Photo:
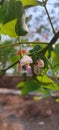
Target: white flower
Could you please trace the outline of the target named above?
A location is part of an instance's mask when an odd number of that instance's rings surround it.
[[[29,65],[31,63],[33,63],[32,58],[30,56],[26,55],[25,55],[21,58],[20,62],[20,66],[23,66],[28,64]]]
[[[30,77],[32,77],[32,69],[30,65],[26,65],[26,69]]]

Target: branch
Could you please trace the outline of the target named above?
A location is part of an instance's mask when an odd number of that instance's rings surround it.
[[[46,5],[47,4],[43,4],[47,15],[51,26],[52,28],[53,33],[55,34],[56,33],[53,26],[49,13],[46,7]],[[46,1],[42,0],[43,2],[44,3]]]
[[[50,24],[52,28],[53,33],[55,34],[56,33],[53,26],[50,16],[46,7],[45,5],[44,7],[49,20]]]
[[[59,30],[54,36],[52,39],[45,48],[42,49],[34,52],[30,54],[30,56],[40,53],[38,54],[42,54],[45,55],[46,51],[50,49],[51,48],[53,44],[55,44],[56,41],[59,37]]]
[[[38,41],[40,42],[24,42],[14,43],[6,45],[1,45],[0,43],[0,49],[2,49],[8,47],[13,47],[18,46],[22,44],[29,44],[27,45],[32,44],[49,44],[46,42],[42,42]]]
[[[17,61],[5,69],[1,71],[0,76],[4,74],[7,70],[11,68],[19,62],[19,60],[17,60]]]
[[[58,62],[57,64],[56,64],[51,68],[53,69],[58,66],[59,66]]]
[[[39,54],[37,53],[42,54],[44,55],[45,54],[47,50],[51,48],[54,43],[55,45],[56,40],[59,38],[59,30],[52,39],[45,48],[42,49],[33,53],[29,54],[29,56],[31,56],[35,54]],[[9,69],[19,62],[19,60],[17,60],[17,61],[7,68],[5,70],[1,71],[1,75],[2,75]]]
[[[47,46],[43,49],[43,54],[45,54],[47,50],[51,48],[52,46],[52,44],[53,46],[59,37],[59,30],[54,36]]]

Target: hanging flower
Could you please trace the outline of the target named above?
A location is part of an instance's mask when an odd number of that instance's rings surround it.
[[[40,70],[38,65],[34,65],[34,72],[37,76],[38,75],[40,74]]]
[[[37,75],[41,74],[40,73],[40,68],[44,67],[44,61],[40,59],[38,59],[34,65],[34,73]]]
[[[20,66],[30,65],[28,64],[33,63],[32,58],[30,56],[26,55],[25,55],[21,58],[20,62]]]
[[[37,64],[40,68],[44,67],[44,61],[40,59],[37,60]]]
[[[32,77],[32,70],[31,66],[27,64],[26,66],[26,70],[29,74],[30,77]]]

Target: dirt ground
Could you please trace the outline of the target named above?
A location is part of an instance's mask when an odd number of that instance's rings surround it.
[[[17,83],[23,80],[23,78],[18,76],[7,76],[3,75],[1,76],[0,74],[0,88],[5,88],[16,89],[16,87]]]
[[[59,130],[59,103],[56,103],[54,98],[50,97],[49,98],[38,101],[35,101],[31,98],[27,97],[23,97],[12,95],[0,95],[0,130]]]
[[[45,99],[42,99],[38,101],[34,101],[32,97],[26,96],[22,97],[18,95],[16,95],[0,94],[0,130],[59,130],[59,103],[56,102],[54,97],[49,97]],[[0,89],[1,87],[1,81],[0,83]],[[12,87],[13,89],[13,86]]]

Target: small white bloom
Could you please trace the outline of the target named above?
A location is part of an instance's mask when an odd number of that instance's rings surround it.
[[[28,64],[33,63],[32,58],[30,56],[26,55],[25,55],[21,58],[20,62],[20,66],[23,66]]]

